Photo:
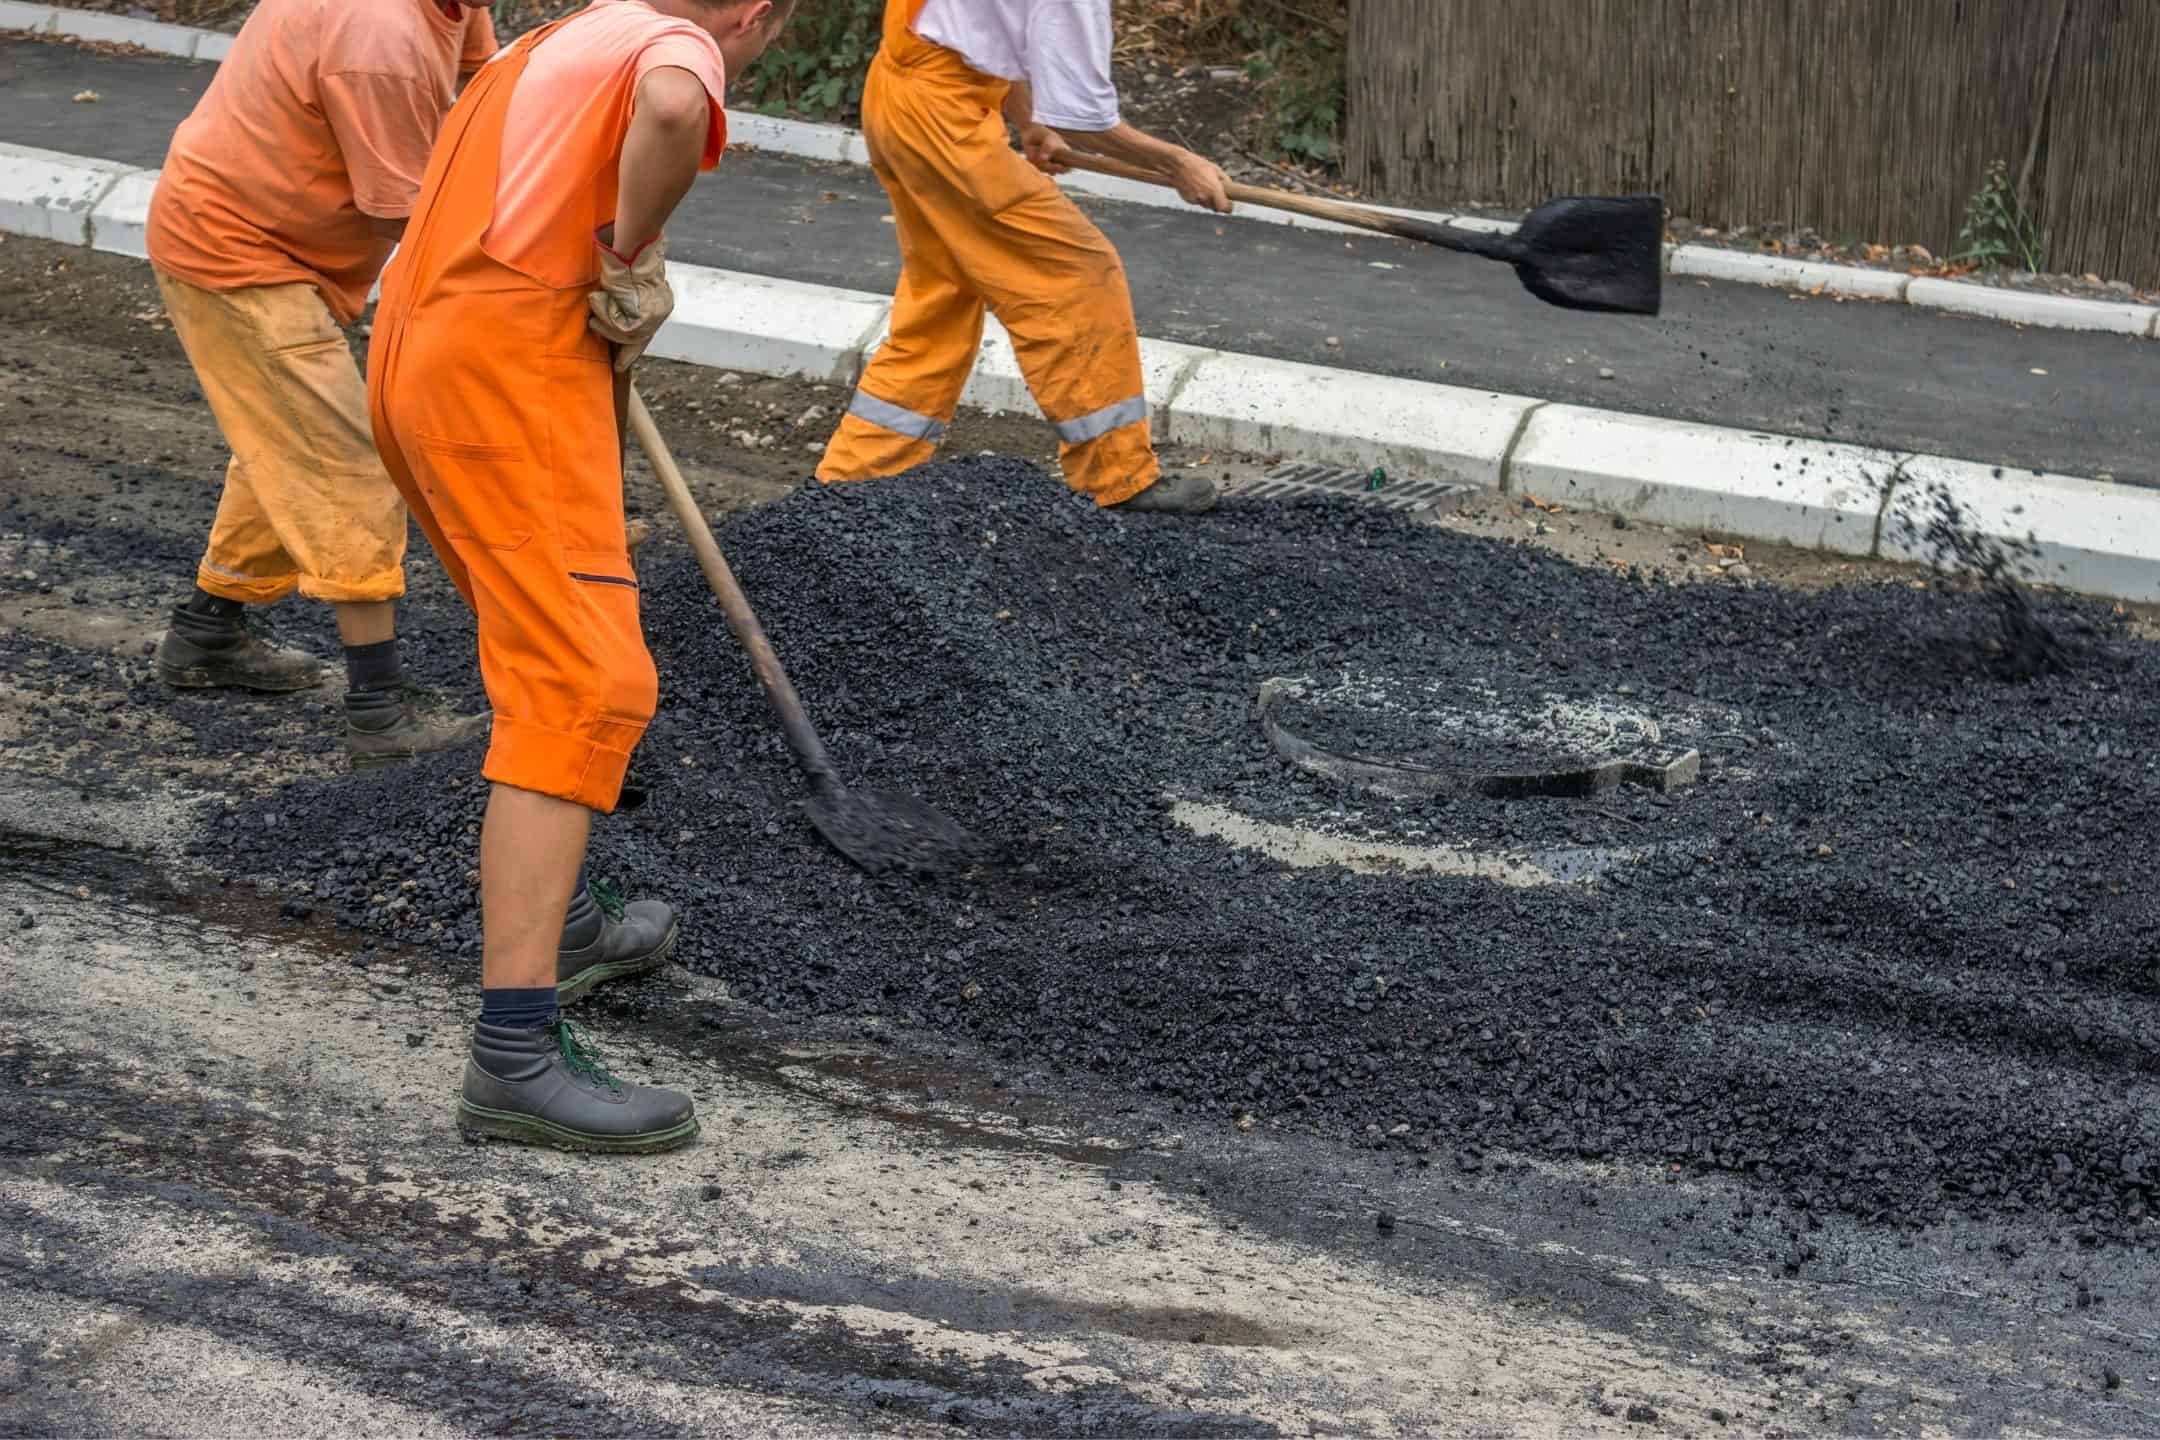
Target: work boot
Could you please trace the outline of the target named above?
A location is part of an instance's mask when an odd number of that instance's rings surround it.
[[[542,1027],[526,1029],[476,1024],[457,1111],[457,1123],[467,1138],[505,1140],[575,1150],[618,1152],[651,1152],[674,1148],[695,1138],[699,1129],[691,1097],[678,1092],[624,1083],[608,1072],[583,1032],[561,1018]]]
[[[597,879],[573,897],[568,910],[558,956],[557,1004],[569,1005],[602,981],[648,973],[662,967],[675,948],[679,927],[670,906],[650,899],[626,903],[614,888]]]
[[[455,746],[488,733],[490,714],[472,715],[421,716],[407,703],[401,702],[383,712],[363,712],[348,704],[346,746],[351,769],[377,768]]]
[[[1146,489],[1113,507],[1122,511],[1190,515],[1204,514],[1215,507],[1220,497],[1218,488],[1211,479],[1185,472],[1165,474]]]
[[[272,646],[253,634],[246,622],[244,605],[199,591],[190,600],[176,607],[155,655],[159,676],[175,688],[237,688],[266,693],[288,693],[315,687],[323,681],[323,666],[317,658],[302,651]]]

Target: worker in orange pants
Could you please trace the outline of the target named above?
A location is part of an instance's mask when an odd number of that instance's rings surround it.
[[[339,326],[355,321],[406,223],[437,133],[460,79],[498,48],[486,0],[396,0],[360,7],[313,0],[259,0],[199,104],[175,133],[149,209],[145,243],[169,317],[231,451],[219,505],[189,598],[176,607],[155,656],[160,676],[172,686],[286,693],[320,685],[324,671],[312,654],[271,646],[250,632],[244,613],[297,592],[332,605],[345,656],[345,748],[354,766],[382,765],[450,746],[485,732],[485,716],[422,717],[405,700],[394,605],[404,591],[405,507],[372,448],[362,377]]]
[[[1074,147],[1171,176],[1190,203],[1227,213],[1227,177],[1211,161],[1122,123],[1110,74],[1110,0],[886,0],[882,42],[864,89],[863,126],[873,168],[891,200],[902,262],[888,340],[874,356],[816,474],[826,482],[896,475],[931,458],[957,406],[980,344],[986,308],[1006,327],[1030,390],[1058,435],[1067,484],[1104,506],[1178,513],[1202,513],[1217,500],[1213,482],[1191,474],[1164,478],[1152,445],[1132,303],[1118,256],[1105,237],[1049,179]],[[1025,158],[1008,141],[1007,122],[1019,129]]]
[[[656,707],[657,677],[640,629],[638,584],[627,553],[621,466],[628,370],[671,310],[661,229],[700,171],[716,165],[725,147],[724,80],[757,59],[783,23],[793,0],[601,0],[524,38],[483,71],[449,118],[379,307],[367,381],[374,435],[386,467],[477,618],[481,665],[495,717],[483,773],[494,785],[480,841],[484,995],[457,1112],[467,1134],[602,1151],[653,1151],[688,1142],[698,1130],[689,1096],[614,1080],[557,1008],[593,982],[660,965],[673,941],[675,920],[664,904],[611,902],[590,946],[572,946],[591,813],[616,807],[630,757]]]

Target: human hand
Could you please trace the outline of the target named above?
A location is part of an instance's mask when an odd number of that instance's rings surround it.
[[[1039,123],[1030,122],[1019,129],[1023,152],[1030,163],[1046,174],[1055,175],[1067,173],[1071,167],[1067,160],[1071,153],[1071,146],[1057,131]]]
[[[1229,178],[1219,165],[1190,151],[1183,151],[1172,175],[1179,193],[1190,204],[1225,214],[1231,213],[1233,207],[1228,195]]]
[[[607,241],[612,237],[599,238],[601,277],[599,288],[588,296],[589,328],[615,345],[614,367],[617,372],[628,371],[672,312],[674,300],[664,267],[665,240],[657,236],[630,257],[621,256]]]

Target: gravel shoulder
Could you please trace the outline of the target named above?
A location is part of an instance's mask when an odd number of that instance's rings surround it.
[[[470,963],[395,924],[354,930],[227,845],[217,817],[298,784],[341,793],[324,695],[277,706],[158,694],[142,659],[201,542],[224,454],[139,266],[11,240],[0,263],[0,885],[12,1004],[0,1027],[0,1429],[25,1433],[942,1432],[1159,1434],[1672,1432],[2121,1433],[2160,1426],[2160,1293],[2149,1240],[2083,1241],[2075,1215],[1949,1215],[1912,1229],[1788,1203],[1779,1185],[1690,1165],[1496,1145],[1467,1167],[1456,1144],[1419,1152],[1267,1104],[1249,1127],[1230,1109],[1001,1046],[996,1035],[807,1006],[748,952],[795,941],[746,910],[735,961],[635,989],[590,1014],[625,1073],[687,1082],[708,1121],[699,1147],[626,1167],[458,1143],[445,1118],[459,1035],[476,999]],[[833,392],[654,365],[642,383],[715,516],[770,504],[799,481]],[[1514,537],[1532,594],[1553,565],[1693,574],[1705,611],[1888,573],[1751,550],[1758,587],[1726,578],[1702,540],[1475,498],[1443,517],[1461,535]],[[447,702],[472,703],[470,638],[432,560],[416,545],[408,625],[417,682]],[[777,753],[754,744],[653,755],[679,771],[688,753],[729,805],[790,825]],[[833,896],[835,935],[905,895],[861,896],[792,831],[765,849]],[[1047,459],[1040,423],[966,416],[953,448]],[[851,764],[893,753],[848,697],[822,689]],[[740,675],[719,659],[695,682],[730,723],[750,724]],[[869,590],[836,647],[874,645],[903,612]],[[1937,1070],[1937,1086],[2039,1070],[2028,1052]],[[274,617],[280,637],[330,652],[326,619],[292,604]],[[1987,988],[1923,997],[1945,1014],[1987,1004]],[[2122,1065],[2093,1063],[2095,1096],[2127,1094]],[[1242,479],[1263,461],[1172,453]],[[790,657],[821,646],[788,604]],[[633,509],[661,513],[649,480],[632,474]],[[1479,922],[1503,927],[1516,902],[1495,894]],[[455,854],[456,834],[393,841]],[[689,605],[667,644],[692,643]]]

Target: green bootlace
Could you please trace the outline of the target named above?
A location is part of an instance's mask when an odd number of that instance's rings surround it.
[[[553,1027],[554,1037],[565,1064],[572,1074],[606,1086],[613,1092],[621,1093],[621,1081],[605,1068],[598,1051],[584,1031],[568,1020],[558,1019]]]
[[[625,918],[625,903],[621,892],[606,880],[595,878],[588,883],[588,891],[607,919],[619,923]]]

